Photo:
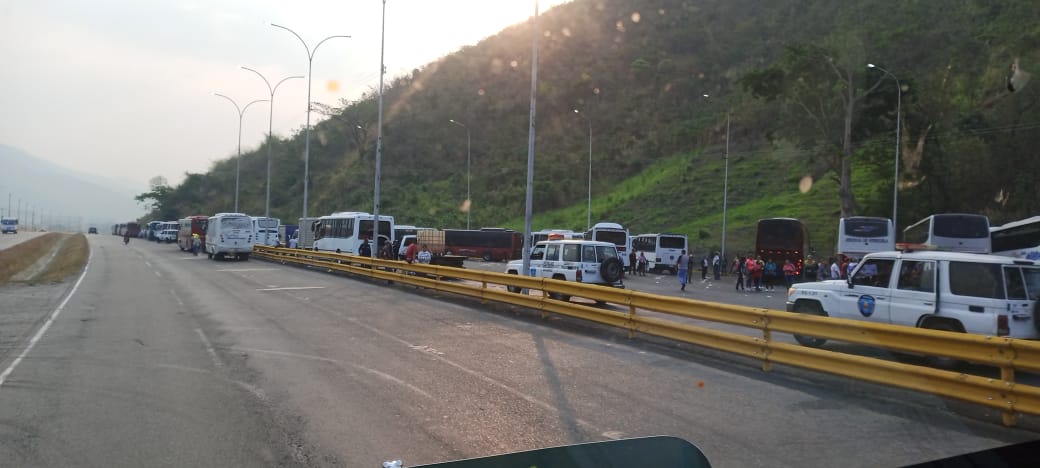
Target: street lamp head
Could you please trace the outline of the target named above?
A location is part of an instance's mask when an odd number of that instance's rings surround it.
[[[573,112],[577,114],[580,114],[580,111],[578,109],[574,109]]]
[[[710,98],[710,95],[708,94],[703,94],[701,95],[705,98]]]
[[[876,68],[876,65],[872,64],[873,63],[868,63],[867,66],[869,68]]]

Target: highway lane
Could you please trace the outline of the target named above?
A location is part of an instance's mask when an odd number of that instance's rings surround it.
[[[1034,438],[1036,434],[957,417],[939,399],[780,369],[763,374],[752,364],[673,344],[628,339],[620,332],[564,318],[539,319],[531,313],[448,296],[430,297],[421,289],[352,279],[260,261],[216,262],[184,254],[174,246],[140,242],[124,248],[116,237],[90,238],[97,255],[79,293],[0,390],[0,449],[28,465],[58,465],[83,445],[92,444],[86,464],[156,464],[150,460],[173,460],[168,464],[221,466],[270,465],[272,461],[320,466],[377,466],[383,460],[400,457],[413,464],[569,443],[656,434],[673,434],[696,442],[718,466],[862,466],[897,465]],[[192,447],[193,454],[181,454],[180,447]]]
[[[47,233],[39,232],[20,231],[16,234],[6,234],[0,235],[0,250],[3,250],[13,246],[19,243],[24,242],[41,235],[45,234]]]

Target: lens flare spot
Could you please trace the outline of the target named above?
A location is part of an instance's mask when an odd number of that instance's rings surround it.
[[[696,385],[697,385],[698,388],[704,388],[705,384],[703,381],[698,381]]]
[[[479,88],[477,94],[480,96],[484,96],[486,93],[485,89],[483,88]]]
[[[469,212],[470,210],[471,204],[471,200],[467,199],[460,206],[460,211],[463,212]]]
[[[512,60],[510,63],[510,65],[512,68],[516,68],[518,67],[518,63],[516,60]]]
[[[617,31],[621,32],[625,32],[625,28],[623,23],[621,20],[617,20],[615,26]]]
[[[811,189],[814,183],[814,181],[811,175],[806,175],[801,178],[799,185],[799,191],[802,193],[808,193]]]
[[[639,12],[633,12],[630,17],[632,22],[635,23],[639,23],[641,19],[641,16]]]
[[[326,88],[328,92],[334,93],[339,91],[340,89],[340,85],[338,81],[336,80],[329,80],[326,84]]]
[[[571,32],[569,28],[568,27],[564,27],[561,32],[566,37],[571,37]]]

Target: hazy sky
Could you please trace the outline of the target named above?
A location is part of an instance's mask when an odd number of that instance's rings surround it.
[[[262,79],[238,66],[254,67],[274,83],[287,76],[307,74],[307,57],[303,45],[289,32],[270,26],[272,22],[294,29],[313,50],[316,43],[329,35],[349,35],[353,38],[328,40],[316,51],[313,64],[312,101],[336,105],[340,98],[356,99],[364,90],[378,87],[381,0],[294,1],[238,0],[7,0],[0,3],[0,141],[70,168],[109,175],[145,186],[148,179],[159,174],[178,184],[185,171],[203,172],[216,160],[236,154],[238,115],[229,102],[212,94],[216,92],[230,96],[242,106],[254,100],[270,97]],[[386,5],[386,36],[385,59],[388,80],[529,18],[534,9],[534,0],[387,0]],[[284,82],[275,95],[274,134],[283,137],[305,125],[306,78]],[[258,102],[245,111],[242,133],[243,152],[261,144],[268,127],[268,104]],[[541,11],[567,0],[540,0]],[[312,122],[321,116],[312,112]]]

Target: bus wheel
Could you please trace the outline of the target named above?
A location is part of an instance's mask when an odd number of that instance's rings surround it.
[[[823,316],[827,316],[821,308],[819,304],[813,303],[809,303],[802,301],[796,303],[793,311],[799,313],[810,315]],[[795,334],[794,337],[796,341],[804,346],[814,348],[818,348],[825,344],[826,340],[827,339]]]

